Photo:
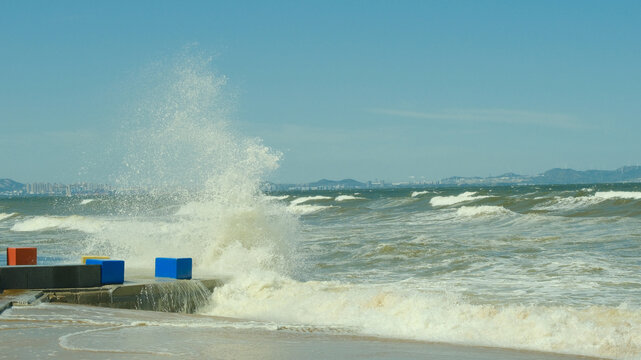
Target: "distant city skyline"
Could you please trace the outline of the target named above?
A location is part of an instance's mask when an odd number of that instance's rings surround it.
[[[0,41],[4,46],[0,65],[0,176],[27,183],[46,181],[66,183],[114,181],[123,169],[123,149],[117,145],[122,132],[146,100],[138,92],[146,87],[145,75],[162,69],[162,65],[184,52],[211,59],[209,67],[222,84],[221,108],[238,137],[261,138],[263,144],[282,154],[280,167],[262,179],[278,183],[305,183],[322,178],[403,181],[413,178],[434,181],[453,176],[486,176],[512,172],[531,176],[551,168],[612,169],[640,163],[641,64],[641,1],[601,2],[417,1],[229,2],[189,1],[88,2],[68,1],[5,1],[0,3]]]

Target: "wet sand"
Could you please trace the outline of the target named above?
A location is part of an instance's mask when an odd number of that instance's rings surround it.
[[[321,329],[312,327],[288,326],[205,316],[92,307],[88,306],[53,304],[42,304],[34,306],[17,306],[7,310],[0,315],[0,346],[2,358],[13,359],[55,358],[74,359],[156,359],[161,358],[262,359],[491,359],[566,359],[590,359],[585,357],[493,348],[462,346],[412,341],[406,341],[351,335],[348,329]]]

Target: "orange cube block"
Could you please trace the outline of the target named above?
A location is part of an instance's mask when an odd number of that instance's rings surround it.
[[[37,265],[37,248],[33,247],[25,247],[15,248],[9,247],[11,248],[7,248],[7,265]]]

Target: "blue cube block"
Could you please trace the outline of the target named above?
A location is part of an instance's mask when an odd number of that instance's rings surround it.
[[[192,258],[155,258],[155,277],[164,277],[178,279],[191,279],[192,275]]]
[[[101,284],[122,284],[124,281],[124,272],[125,264],[123,260],[91,259],[87,259],[86,262],[87,265],[101,265]]]

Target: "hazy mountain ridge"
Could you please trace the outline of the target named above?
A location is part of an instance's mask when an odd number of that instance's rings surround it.
[[[6,178],[4,179],[0,179],[0,192],[20,191],[24,188],[24,184],[15,181],[11,179]]]
[[[436,182],[416,184],[408,183],[402,183],[394,185],[389,183],[365,183],[352,179],[334,180],[322,179],[315,182],[300,184],[280,184],[266,183],[266,190],[311,190],[360,188],[435,186],[490,185],[534,185],[557,184],[621,183],[626,182],[641,182],[641,166],[625,166],[614,170],[587,170],[583,171],[568,169],[555,168],[538,175],[521,175],[513,173],[506,173],[498,176],[482,177],[463,177],[457,176],[446,178]],[[25,190],[25,184],[6,178],[0,180],[0,193],[19,192]]]
[[[502,175],[483,178],[481,177],[452,177],[444,179],[439,182],[440,185],[457,185],[476,184],[483,185],[532,184],[536,185],[553,184],[578,184],[603,183],[641,182],[641,166],[625,166],[614,170],[588,170],[582,171],[571,169],[565,169],[557,168],[551,169],[541,174],[531,176],[508,173]]]

